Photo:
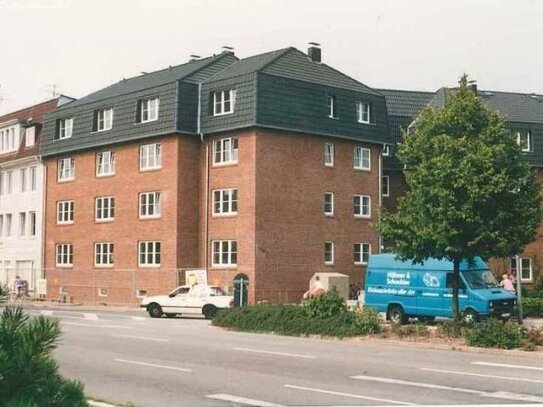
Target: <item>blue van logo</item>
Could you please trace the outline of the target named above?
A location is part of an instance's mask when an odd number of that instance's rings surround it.
[[[422,279],[425,286],[428,287],[438,288],[440,286],[439,281],[439,280],[436,275],[430,274],[431,273],[426,273],[425,275],[424,273],[423,279]]]

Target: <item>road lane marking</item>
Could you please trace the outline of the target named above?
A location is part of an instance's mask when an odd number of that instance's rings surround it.
[[[359,376],[350,376],[353,379],[393,384],[404,385],[408,386],[450,391],[459,392],[478,395],[484,397],[497,398],[502,399],[522,401],[531,401],[541,403],[543,403],[543,398],[535,396],[520,394],[505,392],[489,392],[463,388],[420,382],[416,382],[382,377],[368,376],[361,375]]]
[[[93,313],[83,313],[84,317],[84,319],[89,320],[98,320],[98,318],[97,314]]]
[[[506,376],[492,375],[476,373],[465,372],[436,369],[428,368],[420,368],[420,370],[440,373],[449,374],[482,377],[500,379],[511,381],[521,381],[533,383],[543,383],[543,380],[530,379],[513,377]]]
[[[214,399],[223,401],[227,401],[236,403],[245,404],[250,406],[261,407],[284,407],[284,406],[277,404],[258,400],[241,397],[231,395],[227,394],[213,394],[211,395],[207,395],[206,398]]]
[[[179,371],[189,373],[193,371],[189,369],[188,369],[171,366],[161,365],[149,363],[134,361],[122,359],[114,358],[116,359],[112,359],[117,362],[124,363],[139,365],[143,366],[160,368],[165,369]]]
[[[346,397],[359,399],[363,399],[373,401],[383,402],[392,404],[405,405],[416,405],[412,403],[398,401],[394,400],[379,398],[348,393],[339,392],[327,390],[300,386],[286,384],[283,386],[292,389],[309,391],[326,394]]]
[[[483,362],[471,362],[471,364],[484,366],[501,367],[511,368],[518,369],[523,369],[532,370],[543,371],[543,367],[528,366],[522,365],[503,364],[499,363]]]
[[[53,315],[53,311],[49,310],[42,310],[41,313],[42,314],[40,315],[49,316]]]
[[[312,359],[316,359],[316,356],[311,355],[307,355],[288,353],[272,351],[254,349],[246,348],[240,348],[234,347],[233,350],[241,351],[246,352],[259,353],[273,355],[291,357],[301,358]]]
[[[167,342],[170,340],[169,339],[150,337],[140,336],[132,335],[128,335],[114,334],[111,336],[119,338],[128,338],[146,340],[150,341],[163,342]]]
[[[61,321],[62,324],[65,325],[79,326],[93,328],[105,328],[112,329],[110,328],[118,329],[116,328],[123,329],[131,329],[133,328],[129,326],[115,325],[102,325],[83,323]]]

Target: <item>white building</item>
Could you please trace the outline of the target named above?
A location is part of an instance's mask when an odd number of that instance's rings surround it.
[[[16,275],[27,281],[29,290],[34,291],[36,280],[42,277],[43,225],[43,213],[45,193],[44,188],[44,167],[38,158],[41,129],[44,116],[61,104],[72,99],[61,97],[5,115],[0,117],[0,284],[8,284],[11,289]]]

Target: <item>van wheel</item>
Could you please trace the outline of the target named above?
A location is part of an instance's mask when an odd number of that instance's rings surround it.
[[[388,314],[388,318],[392,323],[397,324],[406,324],[408,321],[408,317],[406,316],[402,307],[397,305],[395,306],[391,306],[389,309]]]
[[[202,312],[205,318],[208,319],[208,320],[213,318],[216,314],[218,310],[214,305],[207,305],[203,308]]]
[[[159,318],[162,316],[163,312],[161,307],[157,303],[153,303],[148,306],[148,311],[149,315],[153,318]]]
[[[435,317],[433,316],[417,316],[418,320],[423,323],[430,323],[434,321],[435,319]]]
[[[467,308],[469,309],[464,310],[462,320],[467,324],[471,324],[475,323],[479,321],[479,314],[475,311],[473,309]]]

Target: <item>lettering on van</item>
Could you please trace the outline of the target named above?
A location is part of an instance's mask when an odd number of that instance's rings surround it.
[[[410,279],[411,275],[410,272],[400,273],[402,272],[396,272],[392,271],[394,272],[387,272],[387,285],[392,285],[409,286],[410,284]]]
[[[367,290],[368,293],[379,294],[400,295],[403,296],[415,296],[415,290],[411,289],[402,288],[368,287]]]

